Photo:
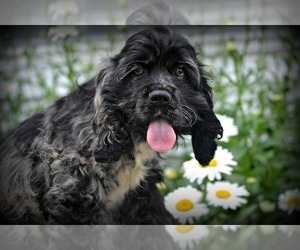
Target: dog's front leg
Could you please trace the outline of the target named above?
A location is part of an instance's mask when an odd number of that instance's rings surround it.
[[[106,215],[105,204],[98,200],[93,197],[93,196],[81,191],[76,187],[66,188],[62,186],[58,187],[57,186],[50,189],[48,193],[44,196],[43,207],[45,218],[47,224],[62,225],[87,225],[106,224]]]
[[[166,210],[164,203],[163,197],[157,188],[155,183],[145,180],[134,190],[129,191],[126,196],[123,202],[118,208],[114,218],[118,223],[128,225],[166,225],[175,224],[176,222],[174,218],[169,211]]]
[[[90,165],[82,163],[79,158],[74,155],[76,154],[71,154],[70,157],[66,156],[62,159],[56,161],[52,163],[52,172],[50,178],[50,188],[45,194],[43,198],[41,207],[44,212],[46,223],[51,224],[106,224],[106,209],[105,202],[100,199],[104,197],[104,190],[99,177]]]

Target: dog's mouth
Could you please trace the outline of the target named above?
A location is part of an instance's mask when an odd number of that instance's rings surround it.
[[[147,141],[150,147],[155,151],[161,153],[166,152],[170,150],[174,147],[176,140],[176,136],[175,132],[173,128],[166,120],[162,119],[157,119],[149,123],[149,125],[147,131]]]

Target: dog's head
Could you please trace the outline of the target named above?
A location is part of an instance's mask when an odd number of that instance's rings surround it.
[[[95,100],[96,112],[96,121],[109,129],[114,138],[120,140],[118,132],[123,131],[123,136],[130,136],[133,141],[146,141],[154,151],[165,152],[173,147],[178,137],[185,134],[191,134],[195,157],[203,165],[207,165],[214,155],[216,148],[216,139],[222,136],[222,126],[213,111],[213,106],[211,90],[201,64],[197,59],[195,50],[187,40],[174,31],[164,27],[157,27],[144,30],[130,37],[119,54],[112,58],[109,66],[100,73]]]

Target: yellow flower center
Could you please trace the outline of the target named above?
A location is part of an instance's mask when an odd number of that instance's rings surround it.
[[[203,166],[199,163],[198,162],[198,167],[203,168],[211,167],[215,167],[219,164],[218,163],[216,159],[212,159],[209,163],[208,165],[204,166]]]
[[[221,199],[226,199],[230,197],[231,195],[231,193],[229,191],[225,190],[219,190],[216,192],[216,196]]]
[[[194,226],[192,225],[176,225],[176,231],[183,234],[187,233],[193,230]]]
[[[188,199],[183,199],[179,201],[178,201],[176,205],[176,209],[179,211],[184,212],[191,210],[194,206],[193,202]]]
[[[288,199],[287,202],[287,203],[289,207],[293,207],[300,206],[300,197],[292,197]]]
[[[209,163],[209,165],[207,166],[212,167],[216,167],[217,165],[218,164],[216,159],[212,159]]]

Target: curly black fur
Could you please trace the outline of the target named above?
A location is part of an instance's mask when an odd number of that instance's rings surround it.
[[[81,86],[73,92],[57,101],[54,105],[30,118],[19,125],[1,146],[0,187],[0,223],[12,224],[102,224],[111,222],[106,219],[110,217],[115,221],[124,224],[171,224],[175,222],[173,217],[165,208],[162,196],[155,185],[162,180],[162,173],[157,154],[149,146],[146,141],[146,134],[149,123],[157,118],[167,120],[175,131],[177,138],[185,134],[191,134],[195,155],[200,163],[206,165],[213,157],[216,147],[216,138],[222,134],[222,127],[214,113],[210,87],[194,49],[187,40],[172,30],[162,27],[145,29],[129,38],[120,53],[111,59],[107,66],[94,78]],[[158,90],[167,95],[167,100],[154,101],[149,98],[150,94]],[[176,73],[180,68],[180,75]]]

